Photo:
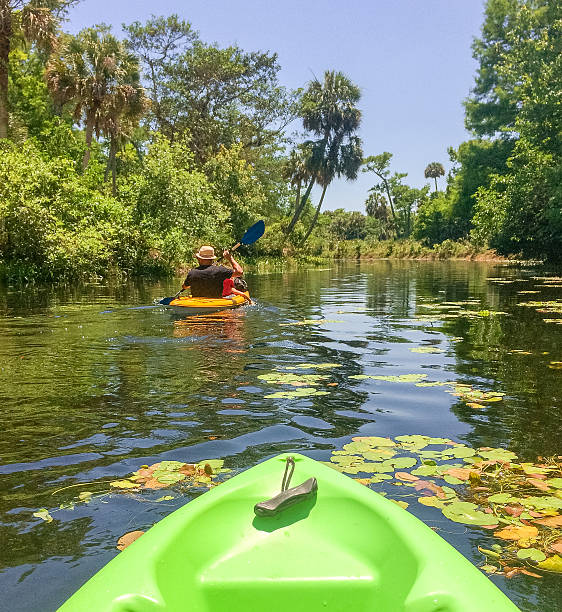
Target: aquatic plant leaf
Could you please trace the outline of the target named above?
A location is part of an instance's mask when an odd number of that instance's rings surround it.
[[[44,508],[43,508],[33,513],[33,517],[39,518],[48,523],[52,522],[53,518],[50,514],[48,510]]]
[[[288,369],[331,369],[335,368],[342,367],[342,365],[337,363],[322,363],[318,364],[312,363],[304,363],[306,364],[301,364],[293,366],[288,366],[284,369],[290,370]]]
[[[185,464],[185,463],[178,461],[164,460],[166,461],[161,461],[159,465],[159,469],[165,471],[176,471],[181,469]]]
[[[456,458],[461,458],[474,456],[477,452],[475,450],[469,447],[458,445],[443,451],[443,456],[450,456]]]
[[[539,568],[545,570],[558,573],[562,573],[562,557],[558,555],[555,555],[537,564]]]
[[[146,532],[138,530],[136,531],[129,532],[120,537],[116,546],[121,552]]]
[[[517,557],[522,560],[530,560],[536,562],[544,561],[546,559],[546,555],[538,549],[534,548],[520,548],[517,553]]]
[[[538,532],[537,528],[531,525],[510,525],[494,533],[494,536],[503,539],[516,541],[524,539],[537,538]]]
[[[397,505],[404,509],[405,509],[410,505],[406,502],[401,500],[396,500],[392,499],[391,501]]]
[[[485,450],[479,449],[478,454],[482,457],[487,460],[498,460],[504,462],[510,462],[517,459],[517,455],[512,452],[502,448],[497,448],[495,449]]]
[[[115,488],[122,489],[127,489],[138,488],[139,485],[132,481],[123,479],[124,480],[119,480],[110,482],[110,486]]]
[[[419,382],[425,379],[429,375],[423,374],[405,374],[397,376],[365,375],[353,375],[348,378],[353,379],[371,379],[383,381],[387,382],[406,383],[412,383]]]
[[[437,466],[426,465],[422,465],[411,472],[413,474],[417,476],[425,476],[423,477],[431,476],[435,475],[437,471]]]
[[[492,525],[497,523],[497,519],[492,515],[490,515],[478,510],[476,505],[469,502],[454,501],[450,504],[445,506],[442,510],[444,516],[455,522],[472,525]]]
[[[441,509],[445,507],[445,501],[440,499],[435,496],[427,496],[425,497],[420,497],[417,501],[421,504],[426,506],[433,507]]]
[[[557,515],[555,516],[551,516],[543,518],[535,519],[533,522],[540,525],[555,528],[562,527],[562,515]]]
[[[224,460],[220,459],[210,459],[206,460],[200,462],[196,464],[196,468],[201,468],[205,469],[205,466],[210,466],[212,473],[216,473],[223,468]]]
[[[495,503],[502,504],[506,503],[515,499],[508,493],[498,493],[488,497],[488,501]]]
[[[389,464],[393,465],[395,469],[406,469],[410,468],[414,466],[418,463],[417,459],[409,457],[400,457],[398,458],[394,458],[386,460]]]
[[[549,486],[552,487],[559,489],[562,489],[562,478],[551,478],[546,481]]]
[[[371,461],[383,461],[396,455],[396,451],[389,449],[382,448],[384,449],[378,449],[370,451],[366,451],[362,453],[365,458]]]
[[[352,441],[357,442],[362,442],[368,445],[370,448],[375,447],[393,447],[397,444],[389,438],[380,437],[376,436],[357,436],[352,438]]]
[[[419,478],[407,472],[395,472],[394,477],[400,480],[410,482],[414,482],[418,480],[419,480]]]
[[[445,352],[441,349],[437,347],[415,347],[409,349],[411,352],[425,354],[435,354]]]
[[[463,480],[457,478],[453,476],[447,474],[442,478],[448,483],[454,485],[463,484]]]
[[[164,496],[163,496],[155,500],[157,502],[172,500],[174,499],[174,496],[168,495]]]
[[[538,497],[535,496],[531,497],[522,498],[519,502],[528,507],[532,507],[539,510],[548,509],[562,509],[562,499],[552,496],[548,496]]]

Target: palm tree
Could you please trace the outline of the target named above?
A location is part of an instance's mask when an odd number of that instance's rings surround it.
[[[122,126],[128,123],[134,125],[147,108],[147,98],[141,85],[138,60],[125,46],[110,33],[110,28],[104,24],[83,30],[75,37],[68,37],[59,56],[47,64],[47,83],[58,105],[72,104],[75,121],[84,120],[86,147],[82,165],[86,169],[90,158],[91,147],[94,131],[98,137],[102,133],[110,138],[110,158],[114,155],[118,137],[123,133]]]
[[[311,82],[302,99],[301,108],[304,128],[316,135],[319,139],[308,144],[309,157],[307,161],[307,167],[311,176],[307,189],[295,211],[285,234],[290,234],[301,215],[314,183],[317,182],[322,188],[322,194],[313,220],[303,241],[307,239],[315,226],[322,206],[327,187],[335,177],[345,176],[349,180],[355,179],[362,160],[361,141],[355,134],[361,119],[361,113],[355,106],[360,97],[360,90],[341,72],[325,71],[323,84],[317,79]]]
[[[424,174],[425,178],[434,178],[435,182],[435,190],[437,193],[437,177],[444,176],[445,172],[444,168],[442,164],[438,162],[431,162],[426,168]]]
[[[9,113],[8,93],[9,71],[9,57],[13,41],[17,37],[21,37],[27,42],[36,44],[44,50],[50,52],[56,44],[56,29],[61,17],[70,5],[78,0],[0,0],[0,139],[8,137]]]

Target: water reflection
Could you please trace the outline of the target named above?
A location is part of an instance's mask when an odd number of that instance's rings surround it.
[[[369,264],[335,264],[329,268],[251,277],[256,306],[180,319],[163,307],[143,308],[156,298],[174,293],[178,281],[17,291],[12,288],[0,292],[0,408],[4,426],[0,432],[1,479],[0,526],[2,572],[0,583],[14,610],[51,610],[115,553],[115,542],[126,530],[146,528],[198,493],[177,487],[170,502],[155,502],[161,494],[109,495],[71,509],[58,508],[75,500],[78,491],[107,492],[107,481],[163,459],[193,461],[220,456],[234,470],[244,469],[280,451],[300,451],[322,460],[354,435],[395,435],[415,433],[449,437],[477,446],[507,446],[525,458],[561,453],[560,371],[547,368],[551,360],[561,360],[562,326],[546,325],[540,313],[516,305],[526,297],[520,290],[541,290],[540,299],[558,299],[560,290],[531,279],[536,272],[482,264],[382,261]],[[257,376],[307,363],[340,365],[328,371],[328,395],[293,398],[266,398],[281,389]],[[482,390],[506,392],[505,399],[477,411],[439,387],[425,387],[360,376],[401,376],[417,373],[432,381],[461,381]],[[552,609],[557,596],[550,578],[537,583],[520,577],[515,582],[498,582],[523,610]],[[470,308],[508,312],[505,316],[475,317],[443,316],[459,309],[432,310],[428,306],[470,300]],[[443,534],[474,561],[479,559],[473,532]],[[46,524],[31,515],[40,507],[51,509],[55,521]],[[488,282],[489,277],[526,277],[510,285]],[[442,353],[412,353],[415,347],[438,347]]]

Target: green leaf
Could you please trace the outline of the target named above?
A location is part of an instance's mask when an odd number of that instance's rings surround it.
[[[558,555],[554,555],[541,562],[539,562],[538,567],[544,570],[550,571],[558,573],[562,573],[562,558]]]
[[[522,560],[526,560],[526,559],[537,562],[545,561],[546,556],[543,552],[538,549],[534,548],[520,548],[517,553],[517,557]]]
[[[450,484],[455,485],[463,484],[465,482],[463,481],[450,475],[446,475],[443,477],[446,482]]]
[[[552,487],[559,489],[562,489],[562,478],[552,478],[546,480],[547,484]]]
[[[491,502],[501,504],[507,503],[509,501],[513,499],[511,495],[508,493],[496,493],[487,498],[489,502]]]
[[[398,458],[395,458],[387,460],[384,462],[394,466],[395,469],[405,469],[410,468],[417,464],[418,460],[414,458],[408,457],[402,457]]]
[[[437,466],[426,465],[423,465],[410,472],[414,475],[419,476],[431,476],[436,474],[437,470]]]
[[[33,517],[39,518],[49,523],[53,521],[53,517],[52,517],[47,509],[43,508],[33,513]]]
[[[127,489],[138,488],[139,485],[135,484],[135,483],[128,480],[122,479],[124,480],[119,480],[110,482],[110,486],[116,488],[123,489]]]
[[[442,509],[443,515],[455,522],[471,525],[492,525],[497,523],[497,519],[492,515],[487,514],[478,510],[476,505],[469,502],[456,501],[446,506]]]
[[[163,496],[155,500],[157,502],[172,500],[174,499],[174,497],[170,495],[165,495],[167,496]]]
[[[451,456],[457,458],[462,458],[474,456],[477,452],[473,449],[465,446],[454,446],[453,448],[447,449],[443,451],[443,456]]]

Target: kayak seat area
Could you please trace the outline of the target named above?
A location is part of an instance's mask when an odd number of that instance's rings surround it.
[[[422,569],[402,538],[379,516],[356,500],[331,495],[324,489],[320,500],[311,508],[308,516],[301,518],[298,505],[288,509],[279,518],[265,519],[282,523],[279,528],[266,531],[256,529],[252,515],[248,513],[256,501],[254,497],[225,500],[198,518],[197,529],[185,532],[162,557],[167,560],[158,570],[158,585],[168,609],[212,612],[240,610],[248,611],[257,610],[292,612],[325,609],[331,611],[364,611],[452,612],[457,609],[440,598],[418,602],[414,607],[405,605]],[[184,586],[178,592],[178,583]]]

